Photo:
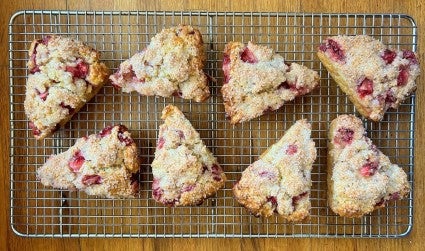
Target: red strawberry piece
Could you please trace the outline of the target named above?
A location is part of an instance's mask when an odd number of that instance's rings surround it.
[[[60,104],[61,107],[68,110],[70,115],[71,114],[75,111],[75,108],[73,108],[69,105],[65,105],[62,101]]]
[[[267,202],[270,202],[271,203],[273,207],[277,207],[277,205],[278,205],[276,196],[268,196],[267,198]]]
[[[180,139],[185,139],[185,136],[183,131],[181,130],[176,130],[177,134],[178,134]]]
[[[39,67],[36,63],[36,57],[38,44],[42,41],[38,40],[34,47],[34,48],[31,55],[30,59],[33,63],[35,65],[34,68],[30,69],[30,73],[33,74],[40,71]]]
[[[122,77],[127,81],[138,80],[137,77],[136,73],[135,72],[132,67],[131,65],[129,69],[129,70],[124,73],[122,73]],[[145,66],[149,65],[146,62],[145,61]],[[143,78],[141,82],[144,82],[145,81]],[[115,73],[118,74],[120,73]]]
[[[44,45],[48,45],[48,43],[51,39],[51,36],[49,35],[45,36],[41,41],[39,39],[40,43],[42,43]]]
[[[123,132],[121,133],[128,131],[128,129],[125,125],[119,124],[118,127],[119,132]]]
[[[407,59],[413,64],[418,64],[418,63],[415,53],[409,50],[403,50],[403,58]]]
[[[328,52],[330,54],[331,58],[337,61],[341,61],[345,59],[344,51],[342,50],[340,45],[335,41],[331,39],[328,39],[326,43],[321,45],[319,48],[320,50],[324,52]]]
[[[368,177],[369,177],[375,174],[379,166],[377,162],[368,162],[362,166],[360,170],[360,172],[363,176]]]
[[[334,142],[344,147],[345,146],[351,144],[352,141],[354,137],[354,132],[352,129],[346,128],[339,128],[335,137],[334,138]]]
[[[128,146],[130,145],[133,144],[134,141],[129,137],[125,136],[123,133],[119,132],[118,134],[118,138],[120,141],[125,143],[127,147]]]
[[[41,130],[38,129],[32,121],[30,121],[29,124],[29,126],[32,130],[34,136],[39,136],[41,134]]]
[[[381,57],[382,57],[382,58],[386,63],[387,64],[391,64],[393,62],[397,55],[396,52],[388,49],[386,49],[383,53]]]
[[[375,207],[381,207],[386,201],[383,197],[379,202],[375,204]]]
[[[88,186],[96,184],[100,184],[102,183],[102,179],[99,175],[95,175],[96,174],[92,175],[84,175],[82,179],[82,182],[83,184]]]
[[[120,90],[122,87],[117,84],[113,81],[111,81],[111,85],[115,88],[113,89]],[[113,74],[114,78],[115,79],[119,79],[120,75],[119,72],[117,72]]]
[[[213,176],[213,179],[216,181],[220,181],[222,180],[221,175],[221,171],[218,165],[214,164],[213,164],[211,168],[211,172]]]
[[[286,150],[286,154],[291,155],[295,154],[297,152],[298,148],[297,146],[292,144],[291,146],[290,144]]]
[[[397,79],[397,86],[403,86],[407,84],[409,76],[409,74],[408,70],[404,67],[400,67],[400,71],[398,76]]]
[[[163,189],[161,189],[159,185],[159,181],[158,179],[154,179],[152,185],[152,195],[154,199],[159,201],[161,198],[163,194]]]
[[[162,149],[165,143],[165,139],[162,137],[161,136],[158,140],[157,147],[157,149]]]
[[[230,58],[228,54],[224,54],[223,59],[222,67],[224,74],[224,82],[225,84],[229,82],[230,78]]]
[[[110,134],[111,134],[112,128],[115,126],[110,125],[112,126],[108,126],[103,129],[100,133],[100,137],[102,137],[102,138]]]
[[[164,200],[163,202],[165,206],[171,207],[175,206],[175,204],[180,200],[178,199],[172,199],[170,200]]]
[[[127,127],[123,125],[119,125],[118,135],[117,136],[120,141],[120,142],[124,142],[126,145],[127,146],[131,145],[134,141],[129,137],[125,135],[124,136],[124,132],[128,131],[128,129]]]
[[[31,72],[29,73],[33,74],[37,72],[40,72],[41,71],[38,65],[37,65],[29,71]]]
[[[402,197],[400,197],[400,193],[399,192],[395,192],[395,193],[390,194],[390,200],[398,200]]]
[[[191,184],[193,185],[184,186],[181,191],[182,192],[188,192],[194,189],[195,188],[195,184]]]
[[[259,171],[259,176],[265,178],[270,179],[270,180],[275,178],[277,176],[273,173],[268,171],[261,171],[260,173]]]
[[[386,93],[385,102],[391,104],[396,102],[396,98],[394,96],[393,92],[390,90],[389,89]]]
[[[76,152],[70,160],[68,164],[70,168],[73,172],[78,172],[82,166],[84,164],[85,160],[84,156],[82,155],[80,150]]]
[[[42,99],[44,101],[46,100],[48,95],[49,95],[48,89],[46,89],[46,91],[42,93],[37,89],[36,90],[37,95],[41,98],[39,99]]]
[[[367,78],[364,78],[362,82],[357,86],[357,91],[362,99],[364,97],[367,95],[369,95],[373,93],[373,81]]]
[[[292,197],[292,206],[294,207],[298,204],[299,200],[306,196],[308,193],[309,192],[304,192],[296,196]]]
[[[66,67],[66,71],[71,73],[73,77],[83,79],[87,76],[89,68],[88,64],[87,64],[84,62],[79,62],[75,67],[67,66]]]
[[[248,63],[253,64],[258,62],[258,60],[251,50],[247,47],[245,47],[245,48],[242,52],[240,56],[241,60]]]

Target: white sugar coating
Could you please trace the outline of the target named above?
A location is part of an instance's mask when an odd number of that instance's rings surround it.
[[[147,48],[142,51],[137,53],[127,60],[122,63],[116,73],[110,76],[113,85],[120,88],[125,92],[130,92],[135,91],[143,95],[150,96],[156,95],[164,97],[179,96],[185,99],[191,99],[197,102],[205,101],[210,95],[207,77],[203,71],[203,69],[206,59],[201,32],[189,25],[180,25],[166,29],[164,29],[153,38]]]
[[[415,80],[420,72],[420,67],[416,56],[413,52],[393,49],[386,46],[380,41],[367,35],[349,36],[341,35],[327,38],[319,49],[318,56],[335,81],[348,96],[358,110],[360,114],[369,119],[376,121],[382,120],[383,117],[388,108],[398,108],[401,103],[416,90]],[[333,50],[329,48],[323,51],[330,41],[334,41],[341,51],[342,58],[338,59],[334,56]],[[367,89],[371,90],[361,95],[359,91],[360,85],[366,79],[372,81],[373,85]],[[406,73],[405,80],[400,76],[402,71]],[[398,83],[402,80],[402,84]],[[388,55],[391,52],[392,56]]]
[[[225,76],[225,81],[221,89],[224,101],[225,111],[230,118],[232,124],[247,121],[260,116],[266,111],[279,109],[286,102],[290,101],[301,95],[311,92],[319,83],[319,77],[318,73],[304,66],[294,63],[287,65],[283,57],[277,54],[270,48],[249,42],[246,46],[238,42],[230,42],[225,46],[224,55],[223,68]],[[246,54],[249,61],[243,60]]]
[[[109,198],[134,197],[137,192],[138,182],[132,179],[132,174],[136,173],[139,169],[139,161],[137,148],[131,137],[130,133],[122,126],[109,127],[105,129],[109,133],[93,134],[87,137],[78,139],[74,145],[64,152],[50,157],[44,165],[37,170],[37,177],[43,185],[50,186],[54,188],[72,190],[80,190],[85,192],[89,195],[94,195]],[[94,184],[88,184],[85,180],[93,175],[95,179],[100,179]],[[79,164],[75,162],[75,157],[82,156],[83,160]],[[73,169],[73,162],[79,168]]]
[[[32,125],[35,138],[42,139],[51,135],[56,130],[70,120],[73,115],[88,101],[97,93],[104,84],[109,74],[109,70],[104,64],[99,61],[100,53],[81,42],[71,38],[52,35],[46,37],[42,40],[34,40],[29,50],[29,54],[30,58],[27,64],[30,71],[26,85],[26,95],[24,103],[25,112]]]
[[[274,212],[286,219],[290,221],[299,221],[308,217],[311,206],[310,198],[311,180],[311,174],[312,166],[316,158],[317,154],[314,141],[311,138],[311,125],[305,120],[299,120],[290,128],[278,142],[271,146],[253,163],[243,171],[241,178],[233,188],[234,195],[238,202],[244,206],[253,214],[257,216],[271,216]]]
[[[205,199],[214,195],[218,189],[224,186],[226,177],[216,159],[200,138],[199,134],[185,117],[183,113],[175,106],[169,105],[162,111],[162,118],[164,121],[159,130],[158,141],[155,153],[155,157],[152,163],[152,171],[154,180],[152,187],[154,199],[168,206],[177,206],[196,205],[202,203]]]
[[[336,213],[342,216],[351,217],[360,217],[371,212],[375,209],[385,206],[386,202],[392,199],[397,199],[402,198],[408,195],[410,187],[408,182],[406,173],[398,166],[390,162],[389,158],[373,145],[370,139],[365,136],[365,130],[360,119],[352,115],[340,115],[331,122],[329,133],[328,156],[328,198],[331,209]],[[374,169],[369,172],[371,164]]]

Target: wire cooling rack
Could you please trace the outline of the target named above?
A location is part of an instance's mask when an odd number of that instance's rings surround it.
[[[408,234],[412,227],[413,207],[412,194],[402,201],[392,202],[385,208],[356,220],[337,216],[328,207],[326,197],[326,139],[329,122],[339,114],[356,112],[353,106],[332,80],[315,55],[317,47],[326,36],[341,34],[369,34],[396,49],[404,48],[416,51],[417,42],[417,28],[413,19],[406,15],[392,14],[312,14],[290,13],[228,13],[206,12],[89,12],[55,11],[21,11],[11,17],[9,29],[11,136],[11,226],[17,235],[35,237],[265,237],[399,237]],[[25,91],[27,51],[32,40],[53,33],[74,37],[86,42],[102,52],[102,58],[109,67],[116,69],[121,62],[145,47],[153,36],[164,28],[181,23],[190,24],[199,28],[203,35],[208,59],[206,70],[217,82],[210,82],[212,95],[206,102],[200,104],[176,98],[168,99],[121,93],[108,85],[61,129],[52,138],[36,141],[27,125],[23,104]],[[301,223],[289,223],[275,216],[268,218],[254,218],[232,198],[231,187],[240,178],[241,172],[272,144],[297,120],[306,117],[312,124],[312,135],[318,150],[318,156],[313,168],[311,198],[312,206],[310,219]],[[309,94],[286,104],[279,110],[234,127],[226,119],[219,88],[222,84],[221,58],[225,44],[230,41],[251,41],[272,47],[289,61],[297,62],[318,71],[321,77],[321,86]],[[50,155],[64,151],[80,137],[100,131],[103,127],[117,122],[127,125],[139,147],[142,160],[140,177],[140,196],[133,199],[104,199],[87,196],[83,193],[60,191],[44,187],[36,181],[35,172]],[[170,102],[181,108],[222,165],[228,178],[224,188],[214,197],[195,207],[167,208],[150,199],[152,176],[150,166],[153,158],[161,111]],[[414,95],[397,110],[390,110],[380,123],[364,121],[369,136],[379,148],[406,171],[411,185],[413,180],[414,113],[415,101]]]

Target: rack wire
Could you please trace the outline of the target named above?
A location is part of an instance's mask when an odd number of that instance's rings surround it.
[[[356,112],[353,106],[332,80],[315,55],[317,47],[326,36],[341,34],[368,34],[395,48],[417,50],[417,26],[412,18],[402,14],[324,14],[302,13],[239,13],[217,12],[158,12],[20,11],[12,16],[9,23],[11,160],[11,227],[17,235],[32,237],[399,237],[408,234],[412,228],[413,206],[412,192],[406,199],[398,201],[359,219],[352,219],[336,216],[328,207],[326,197],[326,139],[329,122],[339,114]],[[135,93],[124,94],[108,85],[61,129],[52,138],[36,141],[28,128],[23,106],[25,91],[27,51],[32,40],[51,33],[74,37],[86,42],[102,52],[102,58],[109,67],[116,69],[121,62],[145,47],[153,36],[163,28],[182,23],[190,24],[200,29],[206,46],[208,62],[205,71],[218,81],[210,83],[212,95],[206,102],[200,104],[176,98],[143,97]],[[312,124],[312,136],[317,146],[318,156],[313,168],[311,198],[312,206],[310,219],[301,223],[289,223],[279,217],[257,218],[252,216],[234,200],[231,189],[243,170],[282,135],[299,118],[307,118]],[[269,46],[285,56],[287,61],[297,62],[318,71],[321,77],[321,86],[309,94],[286,104],[279,110],[234,127],[226,120],[220,89],[223,78],[221,69],[222,51],[228,41],[252,41]],[[139,148],[142,160],[140,177],[140,195],[133,199],[105,199],[87,196],[83,193],[54,190],[43,186],[36,181],[35,172],[46,160],[49,155],[65,151],[79,137],[100,131],[104,126],[121,122],[128,126]],[[153,158],[161,111],[170,102],[181,108],[222,165],[228,178],[224,188],[214,197],[195,207],[167,208],[150,199],[152,176],[150,166]],[[397,110],[390,110],[380,123],[364,121],[369,136],[380,149],[407,172],[409,181],[413,188],[413,166],[415,97],[413,96]]]

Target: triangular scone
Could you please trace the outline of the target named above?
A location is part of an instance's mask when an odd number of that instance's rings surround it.
[[[330,123],[328,150],[328,201],[330,206],[333,211],[341,216],[350,217],[360,217],[371,212],[375,209],[385,206],[385,203],[390,200],[394,200],[403,198],[408,195],[410,188],[406,173],[398,166],[390,162],[389,158],[380,151],[365,135],[365,130],[360,119],[352,115],[340,115]]]
[[[335,36],[326,39],[320,47],[317,54],[320,60],[340,87],[344,93],[346,93],[361,115],[374,121],[381,121],[388,108],[397,108],[410,94],[416,90],[415,80],[420,72],[419,62],[414,52],[407,50],[398,51],[400,50],[390,49],[379,41],[369,36],[363,35],[356,36]]]
[[[89,136],[78,139],[74,145],[64,152],[50,157],[44,165],[37,170],[37,177],[43,185],[59,189],[74,190],[80,190],[85,192],[89,195],[94,195],[109,198],[132,197],[138,192],[138,181],[131,176],[139,171],[139,160],[136,145],[126,127],[122,125],[105,127],[99,134],[93,134]]]
[[[49,35],[40,40],[34,40],[31,45],[29,52],[30,59],[27,64],[30,72],[27,80],[26,89],[26,95],[24,104],[25,112],[30,121],[29,125],[33,132],[34,137],[38,139],[42,139],[51,135],[60,127],[69,121],[73,115],[79,111],[84,104],[97,94],[108,78],[109,74],[109,70],[104,64],[99,61],[100,53],[91,47],[75,39],[53,35]]]
[[[152,165],[153,180],[152,187],[152,195],[155,200],[168,206],[176,206],[199,205],[207,198],[213,196],[217,190],[223,187],[226,179],[226,177],[216,159],[202,141],[199,134],[185,117],[183,113],[175,106],[169,105],[162,110],[162,118],[165,122],[159,127],[159,132],[155,155]]]
[[[253,163],[249,167],[243,171],[241,179],[237,182],[233,188],[234,195],[238,202],[247,208],[254,215],[267,217],[275,213],[290,221],[299,221],[309,216],[309,212],[311,207],[310,197],[311,181],[311,174],[312,166],[316,158],[316,150],[314,141],[311,138],[311,125],[305,120],[299,120],[291,127],[279,141],[270,147]]]
[[[272,111],[281,107],[284,103],[292,100],[301,95],[311,92],[319,83],[319,76],[317,72],[309,69],[307,67],[294,63],[287,65],[283,57],[277,54],[270,48],[249,42],[247,46],[239,42],[230,42],[225,46],[223,62],[224,81],[221,91],[223,96],[226,115],[229,117],[232,124],[247,121],[260,116],[267,111]]]
[[[137,53],[129,59],[123,62],[116,73],[110,76],[113,85],[117,88],[122,88],[122,91],[127,92],[136,91],[142,95],[151,96],[155,95],[165,97],[178,96],[185,99],[191,99],[197,102],[205,101],[210,95],[207,77],[203,71],[206,58],[202,36],[199,30],[187,25],[181,25],[165,29],[153,37],[147,48],[142,51]]]

